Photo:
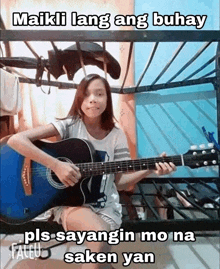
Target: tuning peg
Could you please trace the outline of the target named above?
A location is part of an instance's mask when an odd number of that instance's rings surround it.
[[[197,149],[197,145],[193,145],[189,147],[191,148],[189,149],[193,150],[196,150]]]
[[[200,146],[199,144],[200,149],[205,149],[206,148],[205,144],[201,144]]]
[[[216,165],[217,163],[216,159],[215,161],[214,159],[212,162],[213,165]]]
[[[208,147],[211,148],[215,147],[214,146],[214,143],[208,143]]]

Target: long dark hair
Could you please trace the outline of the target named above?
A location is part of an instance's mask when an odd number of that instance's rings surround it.
[[[106,79],[102,77],[97,74],[89,74],[83,78],[78,86],[75,96],[74,101],[68,115],[68,117],[73,117],[75,120],[83,117],[84,114],[81,108],[82,103],[86,95],[86,91],[89,85],[93,80],[98,79],[99,79],[104,83],[106,91],[107,97],[107,103],[105,111],[102,113],[101,118],[101,128],[105,130],[111,131],[114,126],[115,126],[114,119],[112,101],[110,85]]]

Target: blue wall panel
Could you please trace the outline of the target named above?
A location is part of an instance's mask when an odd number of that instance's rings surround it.
[[[192,144],[207,144],[207,141],[202,131],[202,126],[206,127],[207,131],[215,132],[215,137],[217,140],[217,126],[216,97],[214,87],[210,84],[196,86],[182,87],[166,90],[161,90],[154,92],[135,94],[136,108],[137,152],[139,157],[150,157],[159,155],[161,152],[166,151],[168,155],[173,155],[185,153]],[[146,13],[150,14],[148,19],[149,25],[148,30],[195,30],[195,27],[170,27],[162,26],[160,27],[152,26],[152,12],[158,12],[162,15],[172,15],[176,10],[185,15],[194,14],[207,15],[206,24],[202,30],[219,30],[219,0],[207,1],[201,1],[197,0],[191,1],[173,1],[143,1],[139,0],[135,2],[135,15]],[[144,78],[141,85],[150,85],[171,58],[179,45],[178,42],[168,43],[160,43],[157,50],[153,61]],[[186,63],[195,55],[199,49],[206,44],[203,42],[190,42],[186,44],[181,52],[166,72],[157,83],[162,83],[166,82]],[[144,68],[155,43],[135,43],[135,81],[137,82]],[[213,43],[185,70],[176,78],[172,81],[179,81],[185,78],[215,55],[217,47],[217,43]],[[181,177],[215,177],[219,174],[214,167],[210,167],[208,172],[203,168],[192,170],[182,166],[173,176]],[[206,74],[215,68],[215,61],[192,78],[193,80]]]

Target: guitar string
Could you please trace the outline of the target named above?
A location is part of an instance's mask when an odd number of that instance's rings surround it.
[[[76,166],[80,167],[87,166],[91,167],[93,166],[97,166],[92,168],[94,168],[101,169],[101,171],[103,167],[108,168],[121,166],[125,166],[126,167],[132,165],[147,165],[151,166],[154,165],[154,164],[162,161],[163,162],[168,162],[173,161],[177,162],[177,161],[181,162],[181,158],[180,156],[172,158],[173,157],[159,157],[159,160],[156,156],[156,158],[144,159],[131,160],[127,160],[112,162],[97,162],[79,163],[75,163]],[[33,170],[42,169],[40,168],[30,168]],[[98,167],[99,165],[99,168]]]
[[[135,166],[142,165],[151,166],[159,162],[169,162],[173,161],[177,163],[182,163],[181,158],[181,156],[170,157],[169,156],[165,157],[159,157],[146,159],[128,160],[119,161],[107,162],[97,162],[79,163],[75,163],[76,166],[83,168],[83,165],[85,169],[87,165],[89,167],[88,169],[92,168],[90,167],[102,170],[104,168],[111,168],[111,167],[115,168],[120,166],[126,168],[124,167],[131,166]],[[184,156],[184,159],[185,161],[194,159],[190,156]],[[197,157],[193,157],[195,158],[194,161],[199,161],[199,156]],[[35,170],[41,169],[43,168],[30,168],[34,171]],[[206,155],[202,155],[203,157]],[[200,160],[204,161],[203,159]]]
[[[198,154],[192,158],[192,155],[185,155],[164,156],[149,158],[145,158],[132,160],[128,160],[108,162],[97,162],[79,163],[75,163],[76,166],[78,166],[83,177],[100,175],[104,174],[124,172],[128,171],[145,170],[155,168],[155,163],[162,162],[173,162],[178,165],[178,164],[185,165],[183,164],[182,163],[182,157],[184,156],[184,162],[191,160],[194,158],[194,161],[198,161],[199,157],[203,156],[202,157],[206,156],[211,153],[206,153],[206,155],[201,154],[202,153]],[[46,169],[42,172],[42,165],[41,167],[34,168],[30,168],[29,172],[33,172],[38,173],[38,175],[42,174],[44,175],[47,168],[43,166]],[[49,170],[51,175],[51,176],[56,175],[52,170]],[[204,161],[206,160],[201,160]]]
[[[125,165],[123,167],[122,165],[120,166],[115,167],[113,166],[106,167],[106,169],[97,168],[94,167],[95,165],[99,164],[103,164],[98,162],[99,163],[89,163],[75,164],[79,167],[82,166],[80,167],[84,166],[85,167],[81,170],[81,173],[83,177],[87,177],[99,175],[114,173],[124,172],[128,171],[133,171],[140,170],[149,169],[149,167],[138,167]],[[37,168],[36,167],[35,172],[41,172],[37,174],[40,175],[40,173],[44,174],[45,171],[42,171],[42,168]],[[104,170],[107,170],[109,168],[113,168],[108,173]],[[55,175],[56,177],[56,175],[51,169],[51,176]],[[133,160],[136,164],[138,160]],[[178,159],[180,164],[182,164],[182,162]],[[88,168],[92,165],[94,166],[92,167],[93,168]],[[190,156],[187,156],[189,160],[190,158],[191,160]],[[128,162],[126,161],[121,161],[125,164],[124,162]],[[138,166],[142,165],[139,163],[138,163]],[[155,164],[155,162],[151,163],[154,164]],[[85,165],[86,166],[88,166],[86,169]],[[112,162],[108,162],[106,163],[110,163]],[[127,160],[130,161],[132,161],[131,160]],[[96,169],[94,170],[93,170],[94,168]],[[185,160],[187,159],[186,157]],[[34,170],[33,168],[32,171]],[[142,158],[141,160],[143,160]]]
[[[164,158],[156,161],[156,159],[149,160],[149,159],[130,160],[127,160],[115,162],[98,162],[80,163],[76,163],[75,165],[81,168],[86,168],[87,165],[88,167],[88,169],[94,168],[102,170],[104,168],[116,168],[120,166],[125,168],[128,166],[135,166],[142,165],[151,166],[160,161],[164,162],[168,162],[173,161],[177,163],[182,163],[181,158],[181,157],[172,158],[168,157],[166,157]],[[193,160],[192,159],[190,156],[189,158],[185,157],[184,158],[185,160],[189,159]],[[30,168],[33,170],[41,169],[43,168]]]
[[[94,168],[94,171],[98,171],[97,172],[105,170],[112,168],[115,172],[119,171],[116,169],[127,169],[128,171],[138,169],[139,167],[137,166],[145,166],[148,170],[148,167],[155,165],[156,161],[155,160],[168,161],[173,161],[177,163],[177,160],[180,164],[182,163],[179,155],[174,157],[159,157],[159,160],[158,159],[158,157],[154,158],[147,159],[129,160],[120,161],[116,162],[103,162],[105,163],[99,162],[80,163],[76,164],[78,163],[74,164],[80,168],[81,168],[81,171],[86,172],[91,172]],[[32,168],[29,170],[35,172],[39,171],[42,171],[42,167],[38,167],[36,168]],[[185,161],[188,159],[193,159],[189,156],[185,156]],[[145,168],[141,167],[141,170],[145,170],[143,169]],[[130,169],[130,168],[134,168],[135,169]],[[45,169],[47,169],[46,166]]]

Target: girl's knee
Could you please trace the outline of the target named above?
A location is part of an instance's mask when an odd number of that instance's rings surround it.
[[[87,231],[91,230],[96,231],[102,230],[109,231],[110,229],[109,225],[103,220],[95,213],[89,208],[68,208],[63,214],[62,222],[65,230],[76,230]]]

